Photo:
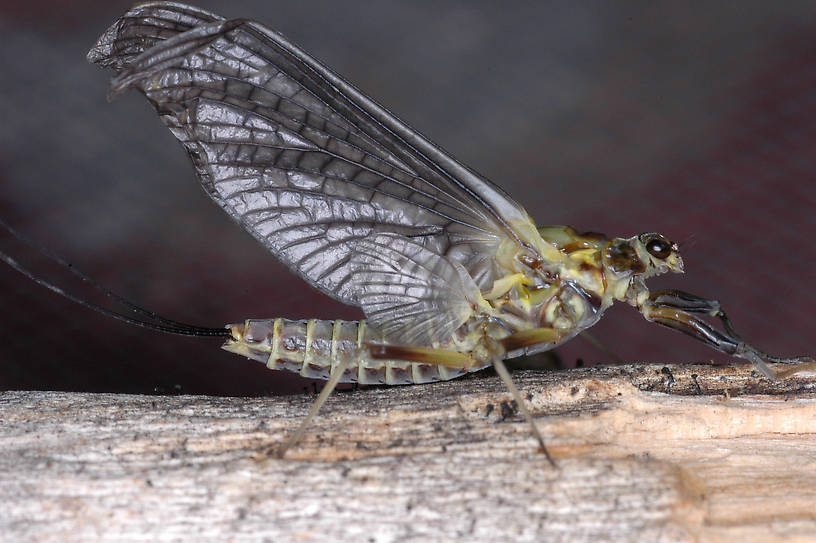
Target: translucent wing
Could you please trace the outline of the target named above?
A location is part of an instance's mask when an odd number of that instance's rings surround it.
[[[173,3],[155,2],[136,6],[106,32],[89,54],[89,60],[118,70],[110,92],[115,95],[133,87],[146,94],[165,123],[188,150],[202,184],[211,197],[275,255],[318,289],[349,304],[360,305],[360,284],[352,281],[352,257],[358,244],[381,233],[394,233],[465,268],[481,289],[489,289],[495,277],[492,261],[497,245],[509,236],[523,243],[532,224],[524,210],[491,183],[464,166],[277,33],[249,20],[225,20],[208,12]]]
[[[224,20],[223,17],[196,7],[172,2],[147,2],[135,6],[113,24],[98,40],[88,54],[88,60],[99,65],[120,71],[131,63],[138,56],[154,45],[200,25]]]
[[[480,296],[479,290],[466,270],[459,264],[429,250],[421,244],[395,234],[381,234],[359,242],[352,260],[353,268],[352,282],[360,294],[359,300],[368,320],[392,342],[410,345],[432,345],[448,340],[455,330],[467,320]]]

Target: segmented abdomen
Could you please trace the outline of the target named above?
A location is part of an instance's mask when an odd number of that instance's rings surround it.
[[[446,367],[432,364],[394,360],[372,360],[364,344],[386,342],[364,321],[329,321],[316,319],[292,320],[278,319],[248,320],[243,324],[243,332],[240,340],[230,339],[221,348],[263,362],[271,369],[281,369],[296,372],[305,377],[320,379],[328,379],[332,369],[342,363],[347,365],[340,382],[356,382],[362,384],[385,384],[392,385],[424,383],[455,378],[468,372],[483,369],[484,365],[463,369]]]

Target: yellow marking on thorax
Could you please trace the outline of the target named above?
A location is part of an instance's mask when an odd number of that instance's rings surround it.
[[[605,273],[607,285],[606,294],[612,298],[610,299],[624,300],[630,283],[630,277],[620,278],[611,270],[607,269]]]
[[[522,273],[517,273],[513,274],[509,274],[499,279],[495,280],[491,291],[483,296],[484,299],[489,300],[494,300],[508,293],[512,288],[529,282],[528,278]]]
[[[548,304],[545,309],[545,314],[544,314],[546,322],[551,323],[557,318],[555,314],[558,309],[560,304],[556,302]]]
[[[511,225],[523,240],[531,244],[546,261],[555,264],[563,260],[564,255],[561,251],[551,244],[544,240],[532,220],[528,216],[528,221],[511,221]]]
[[[273,327],[271,351],[267,363],[267,367],[270,369],[275,369],[276,364],[280,357],[279,353],[281,340],[281,330],[283,319],[281,318],[276,318],[273,322]]]
[[[557,292],[558,288],[555,284],[548,287],[531,290],[524,290],[525,297],[523,298],[527,304],[531,307],[537,306],[543,303]]]
[[[579,262],[588,264],[594,267],[599,267],[599,261],[598,257],[599,249],[595,248],[588,248],[574,251],[569,254],[570,260],[574,260]]]
[[[576,237],[575,230],[571,227],[560,225],[545,225],[537,228],[538,234],[546,241],[557,246],[561,246],[562,247],[574,241]]]

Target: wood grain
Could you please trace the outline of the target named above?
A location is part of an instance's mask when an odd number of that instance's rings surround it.
[[[627,365],[545,373],[517,372],[514,377],[529,401],[559,467],[551,469],[496,376],[488,372],[445,383],[407,387],[368,389],[334,394],[306,439],[282,461],[267,454],[301,420],[314,396],[238,398],[34,392],[0,393],[0,538],[4,541],[416,541],[439,540],[498,541],[816,541],[816,378],[811,373],[771,382],[745,366],[669,365]]]

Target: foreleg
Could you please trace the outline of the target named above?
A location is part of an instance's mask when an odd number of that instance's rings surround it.
[[[692,294],[677,290],[662,290],[651,294],[649,298],[638,308],[646,319],[682,332],[699,340],[711,347],[724,353],[750,361],[771,380],[777,375],[767,366],[766,362],[785,363],[789,364],[807,362],[814,363],[813,359],[803,356],[786,358],[769,355],[747,343],[736,333],[730,320],[718,301],[705,299]],[[719,318],[723,325],[724,330],[720,330],[704,320],[694,315],[696,313]]]

